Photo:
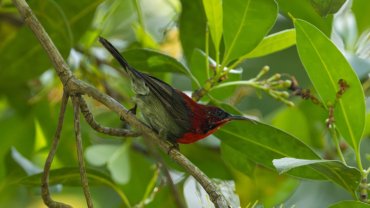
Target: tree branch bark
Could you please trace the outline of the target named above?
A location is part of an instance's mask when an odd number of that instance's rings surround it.
[[[93,208],[93,205],[91,196],[89,188],[87,175],[84,161],[82,139],[80,125],[80,104],[79,99],[80,101],[80,95],[76,95],[71,97],[71,98],[73,104],[74,114],[74,126],[76,141],[77,156],[79,164],[79,168],[81,180],[81,182],[88,208]]]
[[[63,95],[61,103],[61,108],[59,114],[57,129],[56,130],[51,148],[47,157],[47,159],[44,166],[44,170],[43,174],[41,178],[41,195],[44,202],[48,207],[50,207],[71,208],[71,206],[60,202],[55,201],[51,198],[49,188],[49,174],[52,162],[56,153],[57,148],[59,144],[61,131],[63,126],[64,117],[68,101],[68,97],[69,97],[66,92],[63,92]]]
[[[69,67],[40,23],[28,5],[25,0],[13,0],[13,2],[19,11],[26,24],[29,26],[39,41],[49,57],[60,79],[64,86],[65,91],[70,95],[73,96],[77,94],[85,94],[102,103],[129,123],[131,127],[136,128],[144,136],[154,141],[163,151],[168,153],[171,158],[181,166],[199,182],[209,195],[212,202],[214,203],[215,207],[230,207],[230,206],[216,185],[196,166],[192,163],[183,155],[180,152],[173,148],[171,144],[162,139],[148,127],[140,121],[117,101],[107,95],[102,93],[92,86],[74,77]]]

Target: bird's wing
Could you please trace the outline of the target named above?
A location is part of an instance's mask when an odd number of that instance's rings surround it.
[[[187,129],[191,128],[191,121],[190,117],[191,112],[188,108],[184,100],[180,94],[171,86],[159,79],[155,77],[151,76],[147,74],[141,73],[141,77],[142,77],[152,93],[160,100],[164,107],[167,111],[177,122],[182,128]]]

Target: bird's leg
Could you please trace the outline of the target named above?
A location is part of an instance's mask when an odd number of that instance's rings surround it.
[[[172,150],[177,149],[175,150],[180,151],[180,149],[179,145],[176,141],[168,140],[168,141],[171,145],[171,146],[168,151],[167,154],[170,154]]]
[[[136,115],[137,111],[137,104],[135,104],[134,107],[133,107],[127,111],[127,113],[131,113],[135,115]],[[120,120],[125,122],[125,120],[121,115]]]
[[[135,115],[136,115],[137,111],[137,104],[135,104],[133,108],[132,106],[131,110],[130,108],[128,112],[130,112]]]

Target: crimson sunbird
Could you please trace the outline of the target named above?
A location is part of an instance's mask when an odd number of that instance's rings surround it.
[[[132,67],[128,63],[111,43],[100,36],[99,40],[102,44],[113,56],[127,72],[131,80],[131,84],[134,92],[136,94],[134,100],[136,104],[134,108],[139,108],[147,124],[156,132],[167,139],[174,144],[180,143],[185,144],[192,143],[204,138],[213,133],[224,124],[232,120],[251,120],[242,116],[232,115],[215,106],[205,105],[197,103],[184,93],[176,89],[159,79],[148,74],[140,72]]]

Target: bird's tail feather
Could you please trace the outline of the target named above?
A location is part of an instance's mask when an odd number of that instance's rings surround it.
[[[99,37],[99,40],[100,42],[113,56],[122,66],[126,71],[128,70],[137,75],[139,72],[129,65],[128,63],[122,56],[114,46],[107,40],[102,37]]]

